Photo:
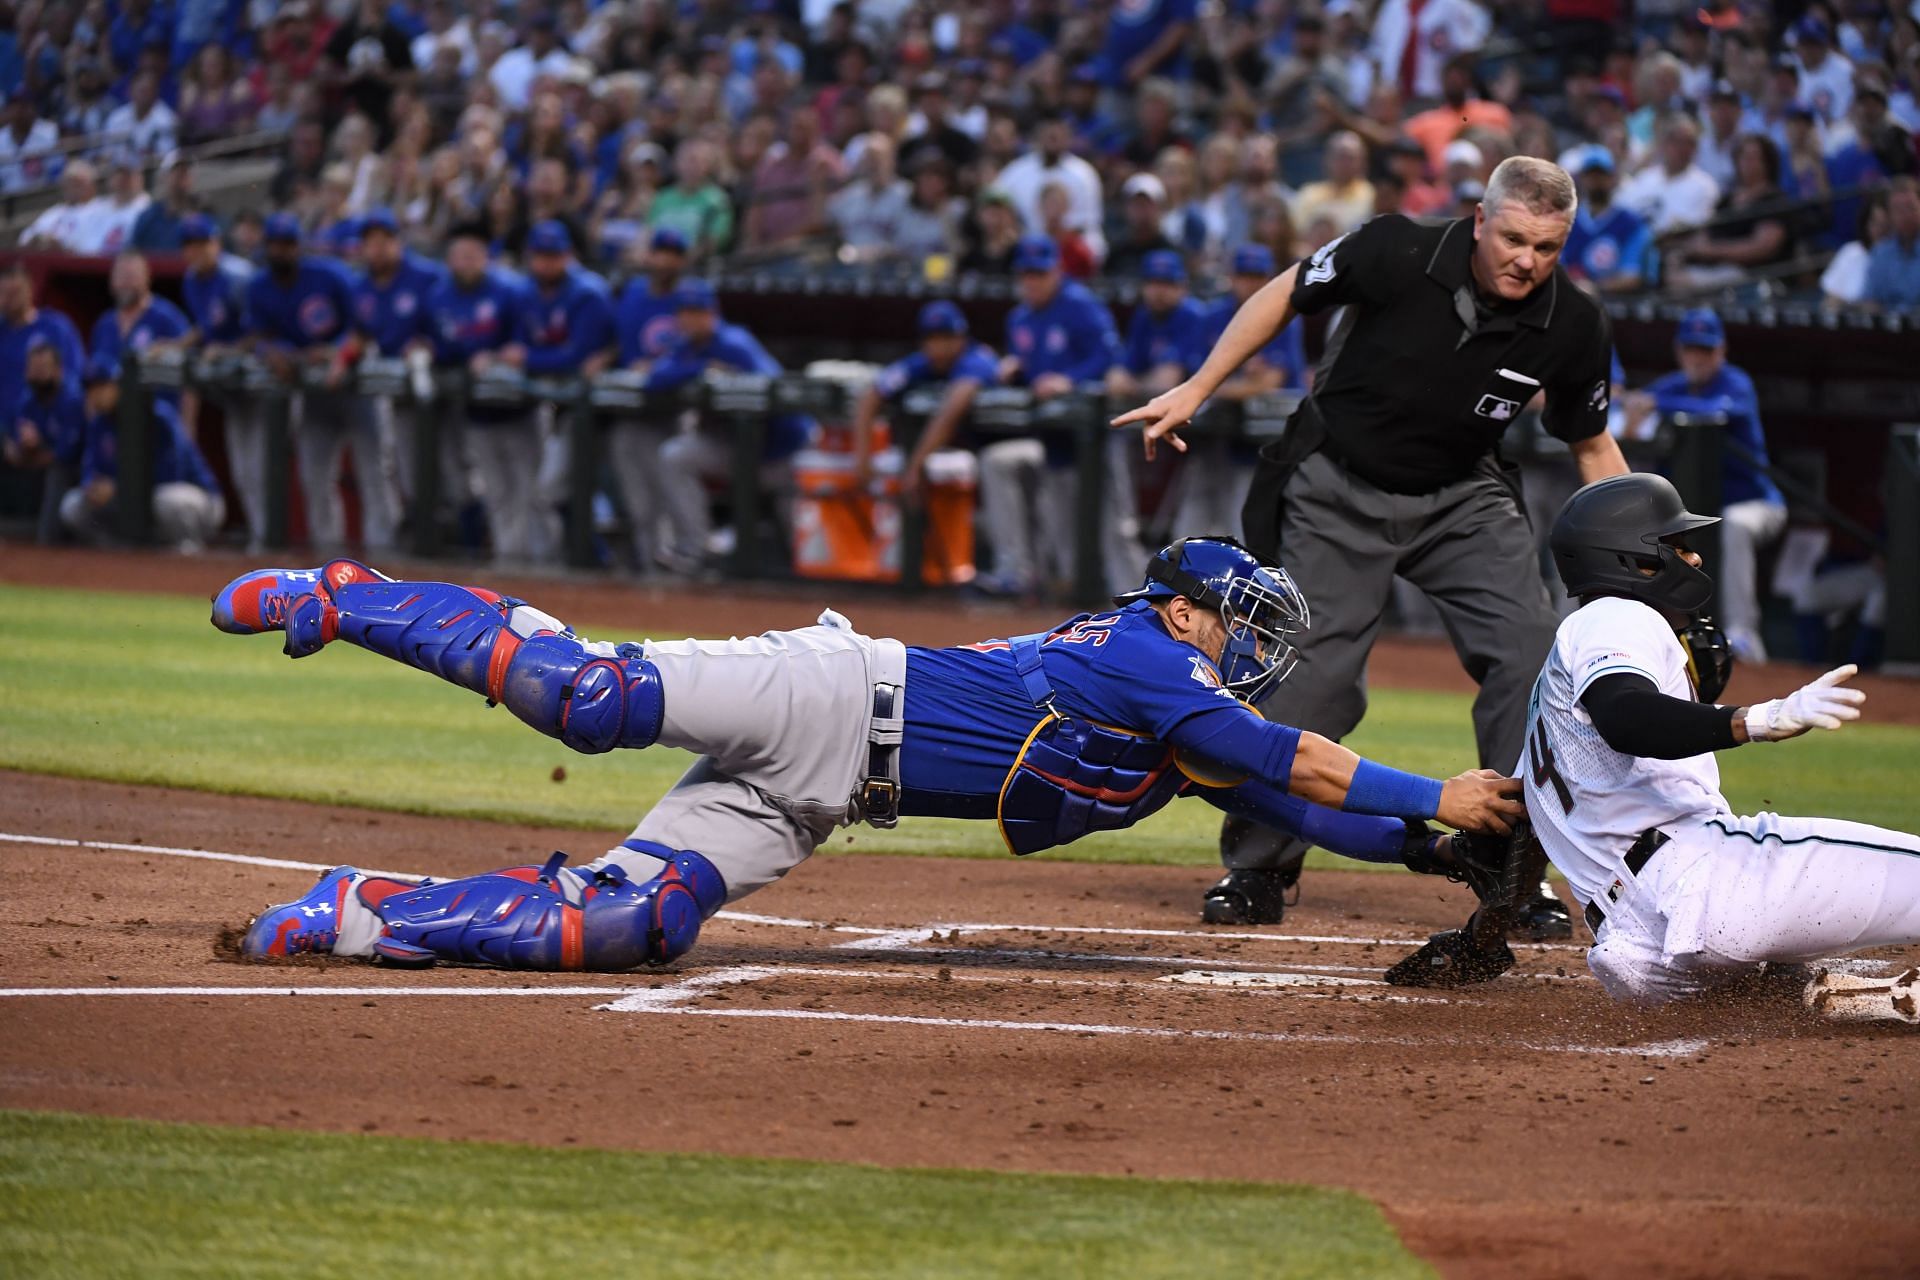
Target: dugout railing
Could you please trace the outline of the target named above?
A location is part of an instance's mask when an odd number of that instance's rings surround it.
[[[769,502],[761,466],[768,421],[775,414],[801,413],[832,421],[849,418],[860,385],[836,379],[715,373],[669,393],[650,390],[637,372],[610,372],[590,380],[529,378],[512,371],[435,374],[427,398],[402,361],[369,359],[353,373],[355,391],[417,410],[412,459],[415,485],[405,551],[427,559],[445,553],[438,520],[441,425],[462,415],[467,403],[519,407],[551,403],[570,442],[563,558],[574,569],[602,567],[593,500],[603,484],[607,432],[616,422],[651,419],[669,424],[690,408],[731,436],[733,464],[726,494],[737,536],[726,570],[741,580],[785,576],[792,567],[773,558],[785,541],[761,536]],[[150,541],[152,469],[150,397],[159,389],[193,386],[214,394],[240,392],[262,398],[267,410],[267,542],[275,548],[288,544],[292,457],[289,407],[293,390],[250,357],[191,357],[170,351],[124,364],[120,412],[118,533],[130,543]],[[1069,437],[1077,477],[1069,590],[1076,603],[1095,603],[1106,596],[1099,532],[1110,417],[1139,403],[1137,396],[1115,401],[1094,385],[1041,402],[1022,388],[989,388],[975,396],[968,423],[975,440],[1053,435]],[[1920,424],[1893,430],[1885,463],[1887,524],[1883,535],[1865,528],[1782,467],[1765,468],[1793,501],[1861,541],[1883,548],[1889,591],[1887,655],[1891,662],[1920,663]],[[1634,466],[1665,469],[1694,510],[1718,511],[1725,457],[1739,451],[1718,415],[1674,415],[1650,441],[1622,441]],[[1262,442],[1282,436],[1301,393],[1280,391],[1237,401],[1211,401],[1188,429],[1195,436],[1224,436]],[[895,446],[908,455],[945,393],[931,385],[908,392],[889,419]],[[899,590],[918,593],[926,531],[922,508],[902,503]],[[1537,428],[1512,432],[1506,450],[1516,460],[1565,450]],[[1698,541],[1711,563],[1719,547],[1710,530]],[[308,367],[299,374],[318,390],[322,371]]]

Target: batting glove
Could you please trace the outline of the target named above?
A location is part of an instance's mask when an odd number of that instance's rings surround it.
[[[1772,700],[1748,707],[1745,718],[1748,739],[1755,742],[1775,741],[1795,737],[1812,729],[1838,730],[1844,722],[1857,720],[1866,696],[1863,691],[1839,686],[1857,674],[1856,665],[1848,664],[1830,671],[1783,699]]]

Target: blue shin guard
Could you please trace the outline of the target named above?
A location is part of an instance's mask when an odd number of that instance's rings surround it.
[[[488,592],[444,583],[400,581],[350,584],[303,597],[294,606],[286,621],[286,652],[295,657],[310,655],[337,638],[431,673],[507,706],[518,718],[579,752],[594,754],[622,747],[646,747],[657,740],[664,706],[659,674],[638,644],[590,647],[571,634],[543,629],[522,637],[510,624],[515,602]]]
[[[694,945],[701,923],[725,901],[725,886],[718,872],[702,854],[660,848],[646,850],[668,863],[662,873],[639,885],[627,879],[617,867],[562,878],[560,853],[540,867],[515,867],[477,876],[417,886],[394,881],[369,880],[359,885],[360,902],[380,916],[384,926],[373,950],[390,963],[423,967],[440,961],[511,969],[614,972],[671,961]]]

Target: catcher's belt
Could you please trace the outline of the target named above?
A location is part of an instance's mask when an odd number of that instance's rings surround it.
[[[1627,872],[1637,879],[1643,869],[1657,851],[1670,842],[1670,837],[1656,828],[1649,828],[1642,833],[1625,855],[1624,862]],[[1584,909],[1584,918],[1590,928],[1596,935],[1606,916],[1597,899],[1588,903]],[[1609,904],[1616,904],[1625,886],[1622,880],[1615,878],[1603,895]]]
[[[898,641],[875,640],[873,653],[874,685],[865,769],[855,800],[866,822],[879,829],[897,826],[900,806],[900,753],[904,721],[905,650]]]

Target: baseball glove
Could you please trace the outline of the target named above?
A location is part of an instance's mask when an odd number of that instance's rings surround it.
[[[1440,839],[1423,826],[1417,832],[1411,822],[1403,859],[1412,870],[1469,884],[1480,904],[1463,928],[1432,935],[1426,944],[1388,969],[1385,981],[1401,986],[1456,987],[1492,980],[1513,966],[1516,960],[1506,941],[1507,928],[1538,882],[1545,856],[1525,819],[1507,837],[1455,832],[1443,852]]]
[[[1408,820],[1406,842],[1401,853],[1406,867],[1421,874],[1443,875],[1454,882],[1467,883],[1481,903],[1506,908],[1514,894],[1515,847],[1518,837],[1477,835],[1464,832],[1454,833],[1449,840],[1422,822]]]

